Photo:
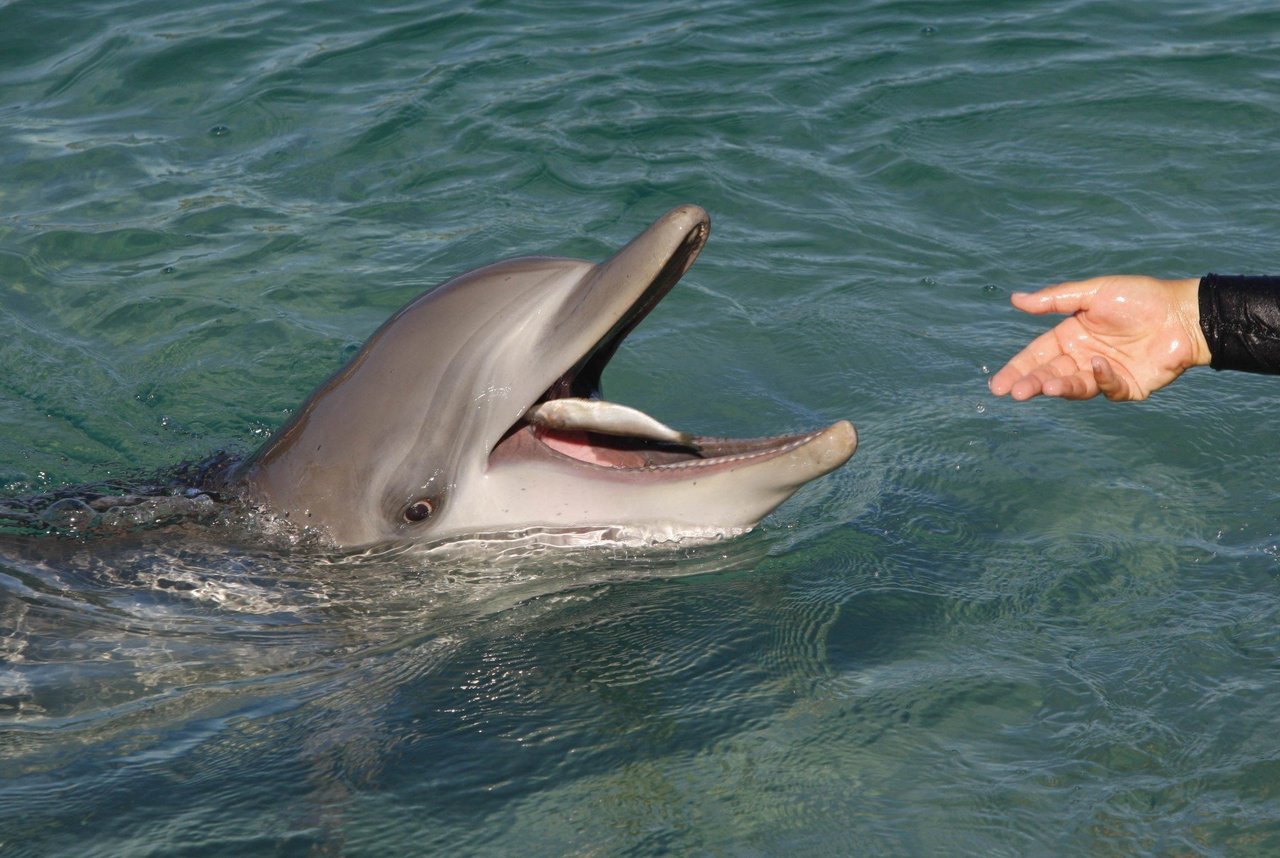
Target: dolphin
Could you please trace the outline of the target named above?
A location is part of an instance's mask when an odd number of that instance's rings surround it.
[[[344,549],[515,534],[604,534],[603,539],[646,543],[727,537],[747,531],[804,484],[839,467],[854,453],[858,435],[847,420],[813,431],[750,440],[702,437],[675,432],[632,408],[599,404],[601,374],[623,340],[675,285],[703,248],[709,233],[709,217],[701,207],[685,204],[664,215],[603,263],[547,256],[510,259],[460,275],[408,303],[377,330],[349,362],[324,382],[258,452],[224,471],[219,487],[273,516],[283,517]],[[575,399],[572,421],[545,420],[546,403]]]

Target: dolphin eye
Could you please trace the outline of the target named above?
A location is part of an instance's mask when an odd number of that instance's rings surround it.
[[[434,503],[429,499],[424,498],[417,501],[407,507],[403,514],[406,521],[413,523],[418,523],[427,520],[434,512]]]

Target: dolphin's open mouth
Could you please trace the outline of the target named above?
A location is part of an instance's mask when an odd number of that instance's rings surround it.
[[[688,477],[693,469],[716,469],[784,455],[826,435],[851,450],[857,438],[848,422],[809,432],[750,439],[699,436],[674,430],[640,411],[600,399],[601,377],[607,364],[624,340],[684,275],[706,243],[710,225],[704,220],[692,227],[638,298],[603,337],[535,401],[492,451],[491,460],[516,456],[524,458],[554,458],[582,465],[638,475]]]

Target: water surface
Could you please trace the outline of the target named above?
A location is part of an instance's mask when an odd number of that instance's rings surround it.
[[[1274,273],[1280,15],[1269,4],[1048,2],[602,4],[190,2],[0,2],[0,485],[13,497],[72,483],[127,479],[220,449],[251,450],[396,307],[446,277],[502,257],[539,253],[602,258],[675,203],[700,203],[714,218],[710,244],[688,277],[623,347],[604,380],[609,396],[700,434],[765,434],[852,418],[863,443],[851,465],[804,490],[743,540],[654,552],[522,553],[476,563],[389,556],[361,559],[222,538],[214,529],[148,533],[122,543],[59,541],[6,549],[0,565],[0,851],[13,855],[418,854],[1144,854],[1271,855],[1280,847],[1277,525],[1276,381],[1195,371],[1142,406],[992,400],[984,378],[1045,324],[1008,309],[1009,292],[1091,273]]]

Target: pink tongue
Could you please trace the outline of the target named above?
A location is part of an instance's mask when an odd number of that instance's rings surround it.
[[[540,433],[541,439],[547,446],[564,455],[589,463],[608,466],[613,464],[612,460],[600,454],[604,451],[590,445],[586,432],[545,431]]]
[[[536,434],[542,443],[561,454],[583,462],[613,468],[644,468],[649,462],[644,453],[633,450],[619,449],[606,445],[592,444],[588,432],[553,430],[539,427]]]

